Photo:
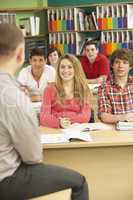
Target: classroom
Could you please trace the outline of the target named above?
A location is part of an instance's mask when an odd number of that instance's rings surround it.
[[[13,0],[4,0],[0,4],[0,108],[0,200],[7,200],[81,200],[133,200],[133,161],[132,157],[133,149],[133,11],[133,1],[129,0],[89,0],[68,0],[64,2],[60,0],[25,0],[21,1]]]

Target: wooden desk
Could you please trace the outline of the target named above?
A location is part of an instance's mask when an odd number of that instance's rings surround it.
[[[67,144],[44,145],[44,162],[46,163],[55,164],[71,168],[77,170],[83,174],[84,174],[88,182],[89,186],[90,196],[90,200],[133,200],[133,134],[124,133],[124,132],[113,131],[109,131],[95,131],[91,133],[93,140],[92,142],[74,142]],[[51,130],[47,129],[47,131],[53,132],[52,131],[56,132],[55,130]]]

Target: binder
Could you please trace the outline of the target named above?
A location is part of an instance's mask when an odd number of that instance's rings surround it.
[[[73,31],[74,31],[74,10],[71,8],[69,8],[68,11],[68,17],[67,24],[68,30]]]
[[[76,54],[76,45],[75,34],[74,33],[70,33],[70,45],[71,43],[70,48],[70,53],[75,54]]]
[[[61,28],[62,26],[61,30],[64,31],[68,30],[67,29],[67,22],[65,18],[65,9],[62,9],[61,7]]]
[[[131,28],[132,30],[133,26],[133,4],[127,4],[127,28]]]
[[[129,49],[133,49],[133,31],[128,31],[128,40],[129,38],[128,42],[129,40],[128,47]]]
[[[97,20],[98,30],[102,30],[102,21],[103,11],[103,7],[101,6],[97,6],[96,8]]]
[[[64,52],[64,45],[62,41],[62,35],[63,34],[59,33],[57,35],[57,42],[58,40],[57,45],[58,43],[57,49],[59,49],[59,50],[63,56]]]
[[[118,24],[118,28],[123,28],[123,24],[122,13],[122,9],[121,5],[117,5],[116,8],[117,6],[117,12]]]
[[[57,30],[55,31],[61,31],[61,15],[60,17],[61,13],[60,15],[60,9],[56,9],[56,26]]]
[[[109,29],[109,30],[113,28],[112,15],[112,8],[113,7],[109,6],[107,8],[107,29]]]
[[[112,27],[113,29],[117,29],[118,27],[118,23],[117,12],[117,8],[115,4],[113,7],[112,5]]]
[[[100,51],[102,54],[107,55],[106,47],[107,45],[106,46],[107,42],[106,37],[107,32],[101,32],[101,38]]]
[[[102,30],[107,30],[108,29],[108,25],[107,12],[107,6],[103,6],[102,11],[103,9],[103,13],[102,24]]]
[[[121,5],[122,11],[122,16],[123,28],[127,28],[127,5]]]
[[[56,10],[52,9],[52,32],[53,32],[57,31],[57,27],[56,14]]]
[[[64,43],[64,53],[68,53],[69,51],[68,47],[67,34],[63,34],[63,39],[62,40]]]
[[[47,13],[48,19],[48,31],[51,32],[52,30],[52,15],[51,17],[52,13],[51,10],[48,9]]]
[[[111,55],[112,53],[112,36],[111,32],[107,32],[107,42],[106,51],[106,55]]]
[[[115,31],[113,31],[111,32],[112,36],[112,54],[113,52],[114,51],[117,49],[117,32]]]

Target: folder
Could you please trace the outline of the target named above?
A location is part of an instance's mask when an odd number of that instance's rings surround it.
[[[62,26],[61,30],[64,31],[68,30],[67,29],[67,20],[65,18],[65,9],[62,9],[61,7],[61,28]]]
[[[132,30],[133,26],[133,4],[127,4],[127,28],[131,28]]]
[[[52,18],[51,14],[52,16],[51,10],[48,9],[47,13],[48,17],[48,31],[51,32],[52,30]]]
[[[122,9],[121,5],[117,5],[116,8],[117,6],[117,12],[118,24],[118,28],[123,28],[123,24],[122,13]]]
[[[96,8],[97,20],[98,30],[102,30],[102,20],[103,10],[102,6],[97,6]]]
[[[113,27],[112,14],[112,8],[113,7],[109,6],[107,8],[107,29],[112,29]]]
[[[118,23],[117,12],[117,8],[115,4],[113,7],[112,5],[112,27],[113,29],[117,29],[118,27]]]
[[[68,11],[68,17],[67,24],[68,30],[73,31],[74,31],[74,10],[71,8],[69,8]]]
[[[64,46],[64,54],[69,52],[68,45],[67,41],[68,43],[67,38],[67,34],[63,34],[63,38]]]
[[[103,11],[102,24],[102,30],[107,30],[108,29],[108,25],[107,12],[107,7],[105,6],[103,6]]]

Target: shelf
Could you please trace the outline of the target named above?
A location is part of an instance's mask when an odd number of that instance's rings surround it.
[[[34,11],[40,11],[47,10],[47,7],[31,7],[29,8],[6,8],[0,9],[0,12],[21,12]]]
[[[53,33],[69,33],[67,32],[74,33],[81,33],[94,32],[101,32],[101,30],[91,30],[79,31],[75,31],[68,30],[64,31],[50,31],[48,32],[52,34]]]
[[[39,38],[46,37],[48,35],[46,34],[47,35],[41,34],[40,35],[30,36],[32,35],[26,36],[25,35],[25,39],[35,38]]]

